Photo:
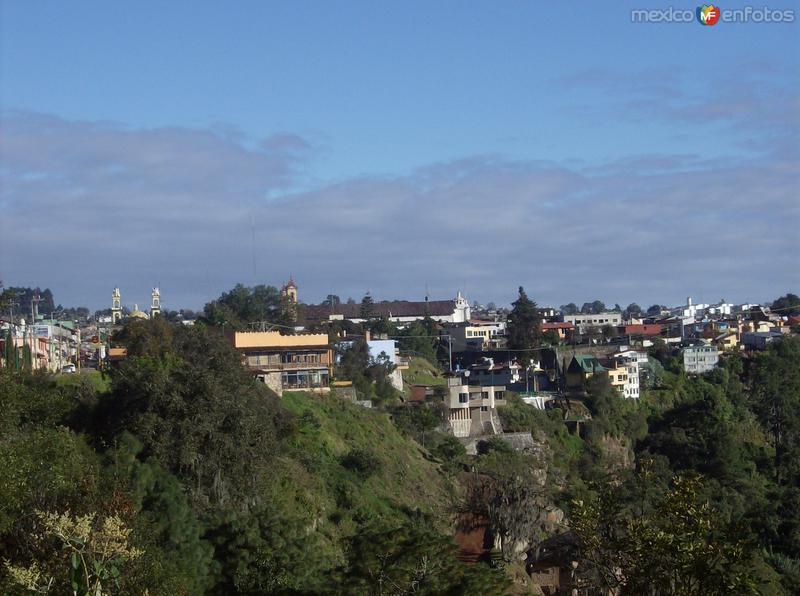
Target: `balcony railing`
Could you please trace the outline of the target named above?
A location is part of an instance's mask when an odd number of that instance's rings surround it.
[[[323,369],[327,370],[330,366],[326,363],[318,362],[302,362],[280,363],[257,363],[247,362],[247,366],[254,369],[280,371],[287,370]]]

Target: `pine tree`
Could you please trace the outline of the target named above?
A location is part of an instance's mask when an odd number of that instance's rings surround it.
[[[374,301],[368,292],[364,297],[361,302],[360,311],[360,318],[365,320],[369,320],[375,317],[375,312]]]
[[[524,351],[520,353],[520,359],[526,361],[532,357],[541,340],[541,323],[542,319],[535,302],[529,299],[522,286],[519,286],[519,298],[512,305],[512,310],[509,316],[508,325],[508,344],[511,349]]]

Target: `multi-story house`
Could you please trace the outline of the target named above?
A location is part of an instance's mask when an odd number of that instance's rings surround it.
[[[454,436],[459,437],[479,436],[489,434],[497,434],[503,431],[496,411],[496,407],[505,405],[505,387],[501,385],[497,386],[480,386],[467,384],[466,380],[460,377],[450,377],[442,398],[448,410],[447,415],[447,424]]]
[[[301,390],[315,392],[328,392],[333,362],[332,351],[329,345],[327,334],[302,333],[293,335],[283,335],[278,331],[234,331],[225,333],[227,341],[242,355],[245,366],[253,371],[257,379],[263,382],[279,395],[285,390]]]
[[[701,345],[689,346],[682,349],[684,368],[687,373],[699,374],[711,371],[715,368],[719,360],[719,354],[717,346]]]
[[[628,351],[615,354],[610,359],[611,365],[608,370],[608,374],[612,385],[620,392],[621,396],[631,399],[638,399],[640,395],[639,353],[634,351]]]
[[[473,319],[466,323],[445,325],[442,331],[442,336],[449,336],[452,350],[456,352],[467,351],[477,351],[501,349],[505,347],[506,337],[506,323],[502,321],[486,321]]]
[[[522,367],[512,361],[503,363],[495,364],[494,358],[482,358],[479,362],[469,367],[464,373],[468,378],[470,383],[486,386],[509,385],[513,385],[522,381],[523,377]]]
[[[566,368],[565,373],[566,385],[568,389],[583,389],[584,382],[596,374],[605,373],[606,369],[594,355],[575,354],[572,358]]]
[[[622,325],[622,313],[611,311],[613,312],[591,313],[585,314],[581,313],[563,316],[564,322],[572,323],[580,334],[584,334],[591,328],[602,328],[607,326],[616,327]]]

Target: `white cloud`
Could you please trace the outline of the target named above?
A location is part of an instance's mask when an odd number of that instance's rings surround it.
[[[798,246],[800,215],[796,154],[787,151],[721,163],[692,155],[645,155],[593,166],[504,159],[497,156],[477,156],[429,166],[403,176],[365,176],[303,192],[292,192],[313,149],[305,139],[287,132],[250,144],[240,135],[188,128],[132,129],[111,123],[67,122],[51,115],[8,113],[3,118],[0,276],[7,284],[50,286],[61,303],[103,307],[113,286],[121,286],[130,302],[147,300],[150,285],[160,282],[166,307],[197,307],[237,282],[253,283],[251,222],[255,222],[257,282],[278,284],[291,273],[299,281],[303,299],[318,300],[330,292],[359,299],[368,289],[378,298],[421,298],[426,283],[435,297],[448,297],[464,286],[470,297],[509,303],[520,283],[540,302],[554,304],[600,298],[610,302],[671,302],[699,293],[707,299],[766,299],[799,287]]]

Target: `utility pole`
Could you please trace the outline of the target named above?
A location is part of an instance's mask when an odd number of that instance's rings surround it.
[[[449,362],[450,372],[453,372],[454,368],[453,367],[452,346],[452,335],[448,334],[447,336],[448,340],[448,352]]]

